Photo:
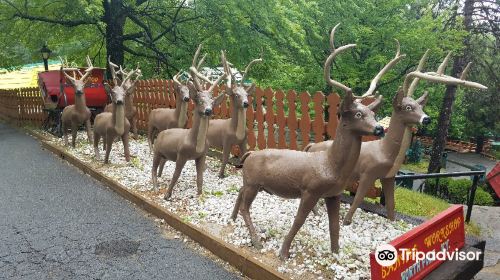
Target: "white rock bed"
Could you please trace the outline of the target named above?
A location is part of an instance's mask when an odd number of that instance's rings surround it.
[[[207,157],[207,168],[204,174],[203,196],[196,196],[196,174],[194,161],[187,162],[169,201],[163,200],[163,193],[152,192],[151,173],[152,159],[146,139],[142,137],[138,140],[130,139],[130,152],[132,157],[129,163],[125,162],[122,141],[113,143],[109,165],[103,165],[104,153],[101,142],[101,158],[98,162],[94,156],[93,146],[87,142],[85,132],[78,132],[76,149],[66,147],[66,150],[84,162],[88,163],[106,175],[115,179],[127,188],[135,191],[163,206],[168,210],[181,216],[185,221],[201,227],[231,244],[253,251],[256,258],[294,279],[370,279],[369,253],[380,244],[386,243],[409,230],[414,226],[403,221],[391,222],[380,216],[358,209],[353,218],[353,224],[340,227],[340,249],[338,254],[331,253],[327,216],[324,206],[320,208],[319,215],[310,214],[292,243],[290,260],[282,263],[277,257],[281,243],[291,226],[300,201],[285,199],[262,192],[258,194],[251,207],[251,216],[257,229],[261,234],[264,248],[259,252],[251,246],[250,236],[241,216],[234,222],[229,218],[242,182],[241,171],[227,165],[226,170],[227,177],[220,180],[217,176],[220,163],[218,159]],[[167,162],[163,174],[159,179],[160,187],[165,189],[175,169],[175,162]],[[51,138],[53,143],[64,146],[63,138],[56,138],[49,134],[39,131]],[[340,211],[342,219],[350,206],[342,203]]]

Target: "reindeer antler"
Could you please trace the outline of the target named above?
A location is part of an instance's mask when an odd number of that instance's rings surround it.
[[[198,72],[197,68],[195,66],[196,64],[194,59],[192,65],[190,68],[191,75],[195,86],[198,91],[203,91],[203,89],[200,85],[197,79],[198,78],[202,79],[203,80],[207,79],[207,82],[211,84],[210,88],[208,90],[210,93],[214,89],[216,85],[218,85],[221,81],[227,77],[227,73],[224,73],[220,76],[218,78],[214,83],[210,82],[210,80]],[[199,53],[201,45],[200,46],[195,54],[195,59]],[[221,58],[222,60],[222,64],[224,65],[225,56],[224,54]]]
[[[406,75],[403,86],[403,90],[406,96],[409,92],[409,83],[410,79],[415,78],[423,79],[432,82],[441,83],[449,85],[461,85],[467,87],[485,90],[488,88],[483,85],[478,83],[465,80],[465,78],[470,67],[470,65],[467,66],[462,73],[460,78],[457,78],[450,76],[444,74],[448,61],[452,53],[449,53],[445,58],[441,64],[436,72],[422,72],[418,70],[413,71]]]
[[[110,73],[111,71],[112,78],[114,85],[117,85],[118,83],[118,79],[116,71],[116,68],[119,68],[118,65],[115,64],[111,62],[111,56],[108,56],[108,64],[110,68]]]
[[[224,72],[227,73],[226,82],[226,91],[232,89],[232,79],[234,78],[229,64],[226,58],[225,51],[223,50],[221,50],[221,54],[223,69],[224,67]]]
[[[343,52],[348,49],[356,46],[356,44],[350,44],[342,46],[338,48],[335,48],[334,43],[334,39],[335,31],[340,24],[339,22],[332,30],[330,34],[330,47],[331,53],[326,60],[324,66],[324,77],[326,81],[329,85],[334,86],[339,88],[347,93],[352,91],[352,89],[348,87],[343,84],[332,79],[331,78],[331,65],[334,59],[339,53]]]
[[[373,92],[374,92],[378,83],[382,76],[402,59],[407,55],[403,54],[400,54],[400,45],[399,40],[395,39],[397,46],[396,54],[394,58],[382,68],[379,72],[373,79],[370,84],[370,86],[366,93],[361,96],[364,97],[373,96]]]
[[[243,73],[241,80],[240,85],[243,86],[243,84],[247,74],[248,74],[249,70],[255,63],[261,62],[264,60],[261,58],[257,59],[255,59],[250,62],[246,67]]]
[[[206,58],[206,54],[204,54],[200,61],[197,64],[198,57],[201,51],[202,45],[203,44],[199,44],[192,61],[192,67],[196,69],[196,73],[204,62],[205,58]],[[207,77],[204,76],[199,73],[197,73],[201,75],[197,76],[197,77],[208,83],[212,83],[211,82]],[[196,80],[195,85],[198,84],[199,86],[199,82],[197,81]],[[197,78],[194,76],[192,76],[193,80],[194,80]]]
[[[179,82],[178,78],[181,72],[179,71],[175,76],[174,74],[173,80],[176,85],[180,87],[181,85],[182,87],[182,83]]]
[[[416,69],[416,71],[422,71],[422,70],[424,67],[427,60],[430,49],[427,49],[426,51],[420,60],[418,65]],[[420,80],[421,79],[416,77],[413,80],[406,95],[407,96],[411,97],[416,89],[417,86]]]

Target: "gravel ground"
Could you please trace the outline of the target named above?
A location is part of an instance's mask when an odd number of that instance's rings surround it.
[[[370,278],[369,254],[380,244],[388,242],[412,228],[410,224],[400,221],[391,222],[382,217],[357,209],[352,225],[340,227],[340,250],[337,255],[330,252],[327,213],[322,208],[318,216],[310,214],[304,225],[296,236],[291,248],[291,259],[282,263],[277,257],[280,245],[291,226],[299,204],[298,200],[284,199],[261,192],[252,204],[251,213],[254,223],[261,234],[264,247],[260,252],[251,246],[249,233],[241,216],[234,222],[229,218],[242,182],[240,170],[236,170],[232,167],[226,168],[228,176],[222,180],[216,176],[220,164],[218,159],[208,157],[204,180],[203,193],[199,198],[196,194],[195,168],[193,160],[187,163],[169,201],[163,200],[163,193],[175,168],[175,162],[168,162],[165,166],[164,175],[158,179],[161,187],[159,192],[152,190],[151,177],[152,158],[145,138],[130,141],[131,162],[127,163],[124,159],[122,142],[114,142],[110,158],[111,164],[104,165],[102,160],[95,160],[93,148],[85,139],[84,133],[80,131],[76,149],[66,148],[70,153],[107,175],[115,179],[128,188],[159,204],[182,217],[185,221],[201,227],[232,244],[253,252],[257,259],[273,266],[278,270],[296,279],[322,279],[326,278],[349,279]],[[349,205],[341,204],[341,218],[348,211]],[[52,138],[54,143],[63,146],[62,139]]]

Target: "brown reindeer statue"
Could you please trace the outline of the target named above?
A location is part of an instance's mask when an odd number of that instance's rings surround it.
[[[395,220],[395,207],[394,194],[395,176],[403,163],[405,158],[405,154],[410,145],[411,139],[411,127],[418,124],[430,124],[430,119],[423,111],[427,98],[427,91],[415,101],[412,96],[420,79],[441,83],[465,86],[480,89],[486,88],[482,85],[464,80],[468,67],[464,71],[460,79],[444,75],[444,71],[449,57],[449,54],[439,66],[437,73],[421,73],[428,55],[428,50],[422,58],[416,70],[406,75],[403,87],[399,89],[392,103],[393,110],[387,134],[383,139],[362,143],[359,159],[353,171],[352,176],[348,185],[353,185],[355,181],[359,181],[359,185],[356,191],[356,195],[350,208],[344,219],[344,225],[351,224],[353,215],[366,195],[369,188],[374,185],[376,180],[380,178],[386,202],[387,219]],[[329,141],[308,145],[305,150],[311,152],[328,150],[334,141]],[[411,84],[408,82],[413,78]]]
[[[222,119],[210,120],[210,123],[207,136],[210,146],[223,151],[222,162],[218,177],[223,178],[226,165],[233,145],[238,145],[240,149],[240,154],[243,155],[247,151],[246,114],[246,109],[249,105],[248,100],[248,94],[255,94],[255,84],[245,87],[243,83],[248,73],[251,66],[256,63],[262,61],[262,59],[256,59],[250,62],[245,69],[240,84],[233,84],[234,77],[229,66],[225,58],[222,60],[226,62],[224,66],[226,72],[228,73],[226,85],[226,93],[231,99],[233,105],[233,109],[231,112],[231,118],[227,119]],[[221,55],[225,55],[223,51]]]
[[[184,128],[187,123],[187,110],[190,99],[190,94],[188,86],[179,82],[179,72],[173,78],[175,89],[175,100],[176,104],[175,109],[165,108],[158,108],[151,111],[148,122],[148,132],[147,134],[149,147],[151,151],[155,134],[167,129],[174,128]]]
[[[197,191],[199,196],[202,193],[203,175],[205,164],[206,153],[208,149],[208,142],[206,138],[207,132],[209,125],[209,119],[213,111],[213,107],[218,106],[225,98],[225,94],[220,94],[216,97],[212,97],[212,92],[216,86],[226,77],[227,73],[222,74],[206,91],[197,79],[209,80],[199,73],[196,67],[196,62],[200,49],[199,47],[193,59],[193,61],[190,71],[193,83],[188,83],[190,95],[194,102],[195,106],[193,113],[193,123],[191,129],[174,128],[162,131],[158,135],[153,147],[153,153],[152,180],[154,188],[158,190],[158,184],[157,180],[158,168],[161,163],[161,170],[167,160],[175,161],[176,167],[171,181],[164,197],[166,199],[170,198],[174,187],[187,160],[195,160],[197,176]]]
[[[138,80],[142,74],[138,66],[136,72],[136,76],[133,81],[132,79],[127,80],[123,85],[123,89],[125,90],[126,94],[124,101],[125,115],[131,126],[131,129],[133,133],[133,138],[137,140],[138,138],[137,117],[137,113],[138,113],[137,109],[134,105],[133,101],[135,90],[135,80]],[[115,72],[123,77],[127,76],[131,72],[113,63],[108,59],[109,66],[114,68]],[[107,104],[104,109],[104,112],[113,112],[114,108],[114,103]]]
[[[190,99],[189,87],[186,85],[191,82],[189,78],[186,82],[186,84],[182,84],[179,80],[180,73],[177,73],[173,78],[176,102],[175,109],[165,108],[158,108],[151,111],[148,120],[148,130],[147,134],[150,151],[152,151],[152,146],[157,134],[164,130],[172,128],[185,128],[187,121],[187,110]],[[205,53],[195,68],[198,70],[204,62],[206,55]],[[200,44],[195,54],[196,61],[197,60],[201,50],[201,46]],[[211,83],[206,77],[200,77],[206,82]],[[159,176],[161,176],[162,168],[160,168]]]
[[[130,124],[125,114],[125,98],[128,93],[127,91],[132,91],[135,86],[135,80],[125,91],[124,86],[133,76],[138,74],[139,70],[137,69],[128,73],[123,80],[119,79],[113,66],[110,65],[110,71],[112,75],[113,83],[113,89],[109,84],[105,83],[105,89],[111,97],[113,104],[113,112],[104,112],[96,116],[94,123],[94,146],[95,156],[98,160],[100,158],[98,146],[101,136],[103,139],[103,143],[106,153],[104,163],[109,163],[109,155],[115,138],[120,137],[124,147],[125,160],[128,162],[130,160],[129,143],[129,136]]]
[[[93,68],[90,58],[87,55],[86,59],[88,67],[85,71],[85,74],[81,73],[78,68],[64,68],[65,64],[61,57],[61,64],[62,62],[61,70],[64,74],[66,78],[72,85],[75,91],[75,104],[73,105],[66,106],[63,110],[61,118],[65,145],[68,146],[68,129],[71,128],[72,138],[72,147],[75,147],[78,128],[83,124],[85,124],[87,133],[88,141],[92,142],[91,124],[90,120],[91,116],[91,112],[86,105],[84,90],[86,83],[92,72]],[[73,71],[73,77],[69,76],[65,71]],[[77,72],[80,78],[78,80],[76,74]]]
[[[257,194],[263,191],[286,198],[300,198],[300,204],[292,226],[285,238],[280,251],[280,259],[289,258],[289,250],[293,239],[305,221],[308,215],[320,198],[324,198],[328,209],[331,246],[331,251],[338,251],[340,196],[358,158],[361,145],[361,139],[363,135],[372,135],[381,136],[384,132],[383,127],[375,121],[373,110],[380,102],[366,106],[356,101],[351,89],[337,81],[332,80],[330,73],[333,60],[339,53],[356,46],[352,44],[334,48],[334,36],[337,25],[332,30],[330,38],[331,53],[326,60],[324,66],[324,77],[328,84],[339,88],[345,92],[345,96],[339,108],[340,119],[336,134],[336,141],[328,150],[315,153],[309,153],[300,151],[273,149],[268,149],[246,153],[242,158],[243,166],[243,186],[240,190],[231,218],[235,220],[239,211],[240,212],[249,230],[253,245],[258,248],[262,246],[251,219],[249,211],[251,205]]]

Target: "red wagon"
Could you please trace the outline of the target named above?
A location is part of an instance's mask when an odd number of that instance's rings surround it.
[[[66,106],[74,104],[75,100],[75,91],[71,84],[66,78],[61,70],[53,70],[38,73],[38,83],[45,106],[44,110],[48,112],[48,117],[43,125],[44,129],[58,136],[62,136],[61,123],[60,118],[63,110]],[[84,91],[87,107],[92,111],[92,121],[97,113],[101,113],[108,102],[108,97],[104,87],[105,73],[105,68],[94,68],[85,87]],[[79,74],[78,71],[66,71],[71,77],[75,74],[78,78]],[[79,68],[80,72],[84,73],[87,68]]]

